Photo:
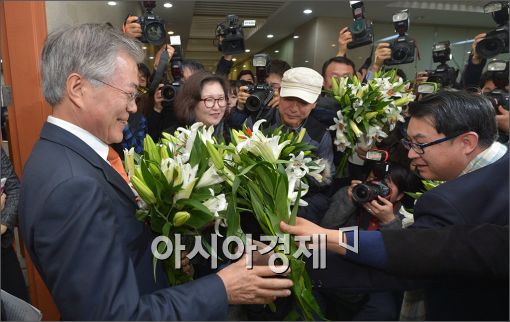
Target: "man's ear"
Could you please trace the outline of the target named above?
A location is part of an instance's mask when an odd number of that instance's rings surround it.
[[[86,89],[84,80],[81,75],[75,73],[71,73],[68,77],[66,81],[66,88],[65,90],[69,99],[76,107],[80,108],[84,106],[83,98],[83,94]]]
[[[317,102],[315,102],[314,104],[313,102],[312,110],[316,108]]]
[[[479,141],[479,137],[477,133],[472,131],[466,133],[461,135],[459,138],[460,141],[463,146],[462,148],[464,152],[464,154],[468,155],[472,153],[478,146]]]

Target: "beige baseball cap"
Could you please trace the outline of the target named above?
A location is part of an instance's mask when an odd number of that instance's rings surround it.
[[[284,73],[281,84],[280,95],[282,97],[297,97],[309,103],[315,103],[319,95],[320,95],[323,83],[323,78],[319,73],[312,69],[305,67],[297,67],[288,70]]]

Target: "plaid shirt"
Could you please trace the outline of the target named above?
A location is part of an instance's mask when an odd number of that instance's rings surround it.
[[[133,118],[130,116],[128,124],[123,131],[123,140],[120,144],[121,149],[127,149],[129,150],[132,146],[137,154],[142,154],[144,150],[143,142],[148,130],[147,125],[147,121],[145,117],[141,112],[136,114],[132,114]]]
[[[484,167],[493,163],[500,159],[507,151],[507,147],[499,142],[494,142],[490,147],[483,151],[479,154],[472,160],[470,162],[467,166],[459,176],[466,174]]]

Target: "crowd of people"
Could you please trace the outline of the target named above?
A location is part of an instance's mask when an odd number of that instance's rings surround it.
[[[413,319],[444,320],[508,320],[508,215],[509,211],[508,134],[509,130],[508,107],[494,105],[483,94],[498,89],[508,92],[508,61],[505,72],[482,71],[486,62],[476,53],[476,45],[486,34],[476,35],[470,56],[456,88],[444,88],[434,94],[420,95],[406,109],[406,120],[376,146],[390,155],[387,174],[382,178],[392,193],[361,204],[353,200],[353,187],[376,177],[374,163],[366,159],[367,148],[359,147],[349,160],[345,176],[334,173],[342,154],[335,149],[330,128],[340,106],[334,99],[322,94],[332,88],[332,77],[357,77],[362,83],[375,77],[391,54],[389,44],[381,42],[359,70],[349,58],[347,47],[353,36],[347,27],[339,30],[337,55],[325,61],[320,72],[304,67],[292,67],[285,61],[273,59],[261,80],[249,70],[241,71],[235,80],[228,80],[233,64],[231,55],[222,55],[214,74],[197,61],[181,61],[182,76],[174,97],[170,99],[161,92],[170,77],[166,72],[155,90],[149,89],[155,75],[143,62],[144,55],[137,38],[141,36],[141,26],[129,16],[122,32],[101,24],[83,24],[55,31],[46,39],[41,58],[43,96],[53,109],[23,171],[18,215],[21,233],[31,258],[50,291],[64,320],[111,320],[115,319],[164,320],[284,319],[292,281],[271,271],[267,263],[248,270],[243,261],[229,262],[216,271],[187,270],[196,280],[169,288],[161,265],[153,271],[151,248],[153,234],[135,216],[137,205],[129,184],[114,168],[113,158],[123,157],[122,150],[132,148],[142,154],[144,137],[148,134],[156,141],[165,133],[198,122],[214,127],[215,139],[229,143],[231,130],[251,126],[262,118],[264,132],[279,127],[297,134],[305,127],[304,141],[316,147],[314,153],[327,162],[327,176],[322,183],[309,178],[310,188],[304,199],[309,205],[299,209],[296,225],[281,224],[281,230],[300,237],[318,233],[327,235],[328,267],[324,270],[310,270],[316,298],[326,318],[334,320],[384,320]],[[246,108],[252,84],[265,83],[272,89],[273,97],[255,113]],[[9,247],[13,216],[2,194],[2,248]],[[156,56],[154,69],[170,61],[176,50],[171,45],[163,45]],[[423,191],[422,179],[444,181],[440,186],[423,194],[416,203],[407,193]],[[358,226],[360,236],[350,233],[338,234],[338,228]],[[6,185],[7,203],[18,199],[18,192]],[[242,221],[243,229],[256,234],[253,220]],[[356,239],[360,247],[356,253],[343,246]],[[273,313],[265,304],[275,301],[279,304]],[[234,317],[229,314],[234,306],[239,309]],[[427,78],[412,80],[416,85]]]

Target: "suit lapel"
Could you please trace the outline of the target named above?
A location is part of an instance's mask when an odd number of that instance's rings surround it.
[[[79,155],[96,168],[100,169],[103,173],[107,181],[112,185],[134,204],[136,205],[134,194],[129,186],[115,169],[113,168],[103,159],[88,145],[80,139],[71,133],[51,123],[45,123],[41,132],[41,139],[45,139],[61,145],[65,146]]]

